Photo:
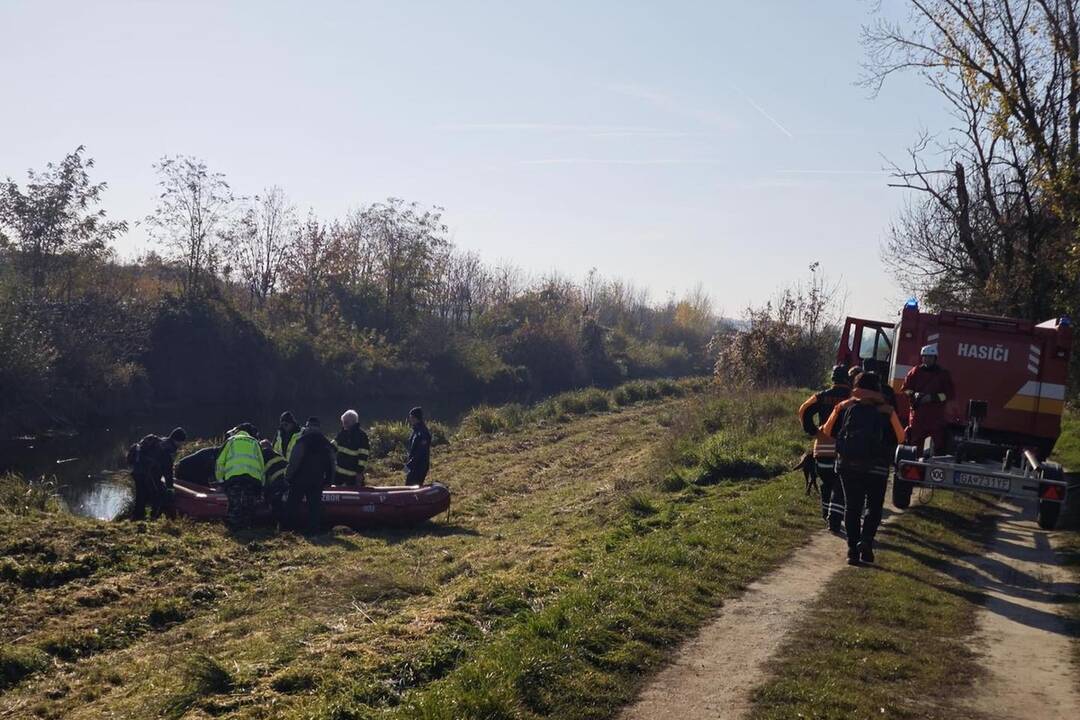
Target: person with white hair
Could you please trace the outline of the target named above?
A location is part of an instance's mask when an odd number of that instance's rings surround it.
[[[950,373],[938,363],[939,348],[937,344],[929,344],[921,348],[921,364],[913,368],[908,372],[900,390],[908,396],[910,403],[908,425],[905,431],[905,444],[915,446],[921,449],[928,438],[933,440],[935,452],[940,453],[945,450],[946,404],[955,395]]]
[[[367,433],[360,427],[358,413],[350,408],[341,415],[341,429],[333,442],[336,452],[335,484],[349,486],[364,485],[366,467],[370,453],[370,443]]]

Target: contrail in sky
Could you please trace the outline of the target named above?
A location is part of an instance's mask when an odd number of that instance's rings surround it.
[[[751,97],[736,84],[732,82],[732,85],[747,101],[754,109],[776,127],[780,131],[790,139],[794,139],[794,135],[775,118],[770,114]]]

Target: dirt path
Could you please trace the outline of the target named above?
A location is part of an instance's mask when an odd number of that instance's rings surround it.
[[[945,571],[987,596],[979,617],[979,632],[975,639],[985,672],[969,699],[958,702],[975,716],[997,720],[1074,720],[1080,710],[1080,694],[1072,677],[1071,646],[1077,630],[1070,624],[1065,603],[1080,594],[1080,586],[1057,560],[1051,544],[1052,534],[1037,529],[1033,510],[1005,505],[988,553],[972,558],[958,558]],[[751,586],[741,597],[724,605],[718,617],[678,651],[672,663],[651,680],[636,701],[621,714],[621,720],[733,720],[747,715],[752,690],[765,678],[766,664],[803,617],[803,611],[843,564],[842,542],[822,531],[777,570]]]
[[[978,683],[968,705],[986,717],[1013,720],[1074,720],[1080,713],[1080,696],[1073,681],[1074,669],[1070,663],[1071,643],[1075,637],[1075,629],[1071,629],[1062,601],[1080,592],[1080,584],[1073,581],[1067,569],[1058,564],[1051,543],[1052,533],[1039,530],[1033,519],[1033,510],[1003,505],[1003,516],[988,554],[970,561],[964,579],[986,594],[987,600],[980,613],[978,638],[982,653],[982,664],[988,674]]]
[[[725,604],[716,619],[679,650],[672,663],[653,678],[636,701],[621,714],[622,720],[722,720],[742,717],[749,708],[751,691],[762,680],[766,664],[832,575],[845,566],[843,541],[823,531],[798,551],[780,568],[749,586],[742,596]]]

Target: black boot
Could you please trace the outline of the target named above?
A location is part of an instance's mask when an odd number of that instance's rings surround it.
[[[856,566],[860,565],[860,555],[858,547],[849,547],[847,558],[848,565]]]
[[[859,544],[859,553],[861,561],[868,563],[873,563],[875,559],[872,547],[872,541],[866,540]]]

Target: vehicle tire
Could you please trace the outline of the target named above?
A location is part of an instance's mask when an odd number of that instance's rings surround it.
[[[899,463],[904,460],[910,461],[919,459],[919,449],[913,446],[903,445],[898,445],[895,452],[894,461],[894,468],[892,488],[892,504],[898,509],[905,510],[910,506],[911,498],[914,487],[913,483],[900,479],[899,474]]]
[[[1063,503],[1051,501],[1038,501],[1037,522],[1040,528],[1044,530],[1052,530],[1056,527],[1061,511]],[[1060,464],[1052,462],[1045,462],[1042,467],[1043,471],[1042,475],[1045,479],[1060,480],[1065,480],[1064,469]]]
[[[894,478],[892,489],[892,504],[898,509],[905,510],[910,506],[911,498],[914,486],[911,482]]]
[[[1044,530],[1053,530],[1057,524],[1061,509],[1061,503],[1050,501],[1041,501],[1038,503],[1037,522],[1039,527]]]

